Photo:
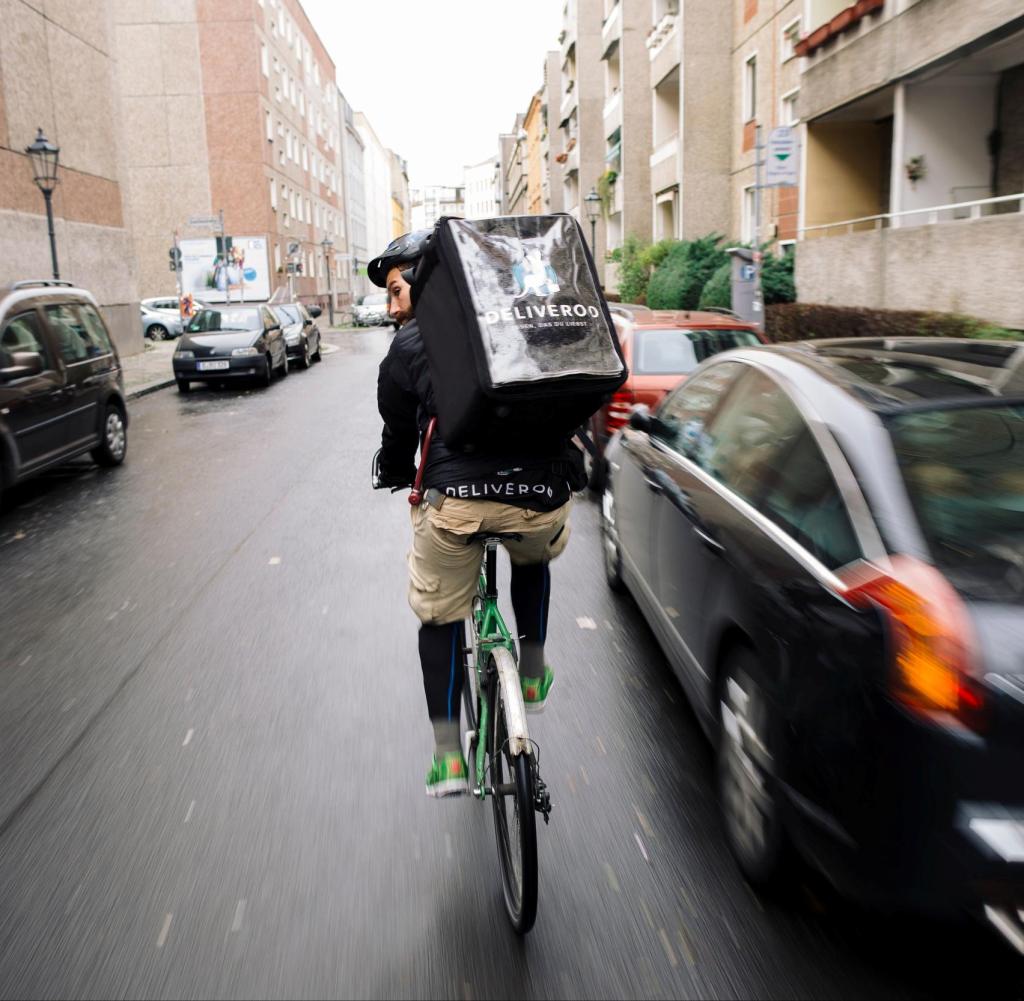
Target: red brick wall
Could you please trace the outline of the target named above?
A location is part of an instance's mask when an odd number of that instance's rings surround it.
[[[756,16],[758,9],[758,0],[744,0],[744,23],[749,22],[752,18]]]

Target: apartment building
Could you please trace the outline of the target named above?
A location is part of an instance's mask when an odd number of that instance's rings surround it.
[[[800,236],[796,262],[798,296],[803,300],[836,304],[965,312],[1013,327],[1024,327],[1024,302],[1021,298],[1018,254],[1024,233],[1024,11],[1019,0],[861,0],[853,5],[835,0],[806,0],[798,53],[805,62],[796,110],[807,126]]]
[[[457,216],[464,217],[466,213],[465,189],[461,186],[430,186],[420,189],[411,189],[410,196],[412,211],[412,230],[432,228],[441,216]]]
[[[411,214],[407,163],[393,151],[390,151],[390,179],[392,222],[391,234],[393,238],[400,236],[409,231],[411,227]]]
[[[24,152],[42,129],[47,139],[60,148],[57,182],[52,199],[57,260],[60,276],[91,290],[97,296],[120,353],[129,354],[143,350],[138,313],[139,294],[130,232],[127,225],[125,178],[117,111],[118,99],[116,38],[109,19],[106,0],[79,0],[75,5],[48,5],[11,0],[4,5],[0,47],[0,272],[5,282],[52,277],[50,242],[43,195],[33,181],[33,168]],[[162,250],[166,276],[168,239],[165,234]]]
[[[482,219],[496,217],[499,213],[499,207],[496,197],[496,157],[491,156],[477,164],[466,166],[463,173],[464,207],[465,217],[469,219]]]
[[[380,141],[365,115],[361,112],[355,112],[355,124],[364,145],[364,170],[367,240],[369,255],[371,259],[382,251],[393,240],[393,224],[391,200],[391,152]]]
[[[774,241],[776,249],[784,251],[795,244],[799,222],[799,187],[762,189],[759,218],[754,217],[758,202],[755,191],[758,133],[765,144],[772,129],[781,125],[795,128],[800,149],[805,147],[804,129],[800,124],[796,107],[801,85],[801,59],[796,53],[805,19],[806,0],[734,0],[731,63],[730,167],[731,183],[728,224],[716,230],[747,243]]]
[[[561,85],[561,60],[559,51],[553,50],[546,54],[544,65],[544,82],[542,90],[542,108],[543,129],[541,135],[541,175],[543,208],[545,212],[560,212],[564,210],[564,188],[563,165],[556,159],[557,145],[560,150],[559,132],[555,118],[560,111],[562,98]]]
[[[602,116],[603,166],[597,185],[607,229],[607,247],[609,251],[621,246],[627,234],[649,241],[652,230],[651,171],[652,126],[651,63],[645,41],[651,20],[652,0],[603,0],[604,14],[601,32],[601,59],[603,66]],[[606,278],[606,287],[613,290],[617,286],[610,266]]]
[[[566,0],[563,10],[563,25],[560,37],[562,103],[557,114],[562,144],[555,158],[563,165],[563,209],[585,224],[586,214],[583,199],[596,185],[605,168],[606,144],[604,137],[604,65],[602,59],[602,29],[606,0]],[[606,227],[602,224],[597,227],[594,257],[603,281],[606,243]]]
[[[184,238],[213,238],[211,229],[189,229],[189,217],[223,213],[224,233],[249,239],[247,264],[263,269],[259,258],[266,253],[266,285],[252,284],[238,294],[260,299],[287,281],[290,261],[302,267],[293,279],[293,292],[305,299],[325,299],[328,290],[323,240],[333,241],[335,278],[341,280],[346,234],[342,205],[341,146],[334,64],[297,0],[258,0],[245,4],[222,4],[193,0],[158,7],[112,0],[119,70],[123,160],[127,182],[130,225],[143,295],[166,293],[173,288],[173,275],[168,274],[167,251],[173,232]]]
[[[516,115],[513,131],[508,134],[512,142],[506,141],[502,146],[502,164],[504,199],[504,215],[520,215],[527,214],[529,210],[528,187],[528,162],[529,136],[525,128],[526,115],[522,113]]]
[[[346,193],[345,214],[347,220],[349,236],[347,254],[343,259],[350,283],[350,291],[354,302],[373,288],[366,274],[366,265],[379,250],[371,252],[368,244],[365,169],[365,145],[356,125],[355,111],[339,90],[339,126],[342,136],[344,187]]]
[[[523,130],[526,134],[526,214],[536,215],[543,213],[544,195],[544,186],[542,180],[542,165],[543,161],[542,138],[544,132],[543,91],[538,91],[531,99],[528,109],[523,118]]]

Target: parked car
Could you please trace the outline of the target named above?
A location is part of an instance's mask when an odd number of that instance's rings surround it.
[[[270,385],[275,370],[283,377],[289,373],[286,346],[279,321],[268,305],[225,305],[203,309],[187,324],[173,356],[172,363],[179,392],[189,393],[192,381],[220,382],[241,378],[256,378],[264,386]]]
[[[171,297],[154,297],[141,300],[140,307],[143,335],[153,340],[165,340],[181,336],[182,324],[179,314],[179,303],[177,297]],[[197,311],[209,307],[205,304],[195,300],[194,306]]]
[[[86,453],[102,466],[120,465],[126,454],[128,417],[120,359],[95,300],[89,292],[62,280],[21,281],[0,289],[0,491],[57,464]]]
[[[308,369],[312,363],[322,360],[320,331],[316,321],[322,311],[318,305],[307,307],[300,302],[275,305],[270,307],[281,326],[289,361],[298,361],[303,369]]]
[[[388,314],[388,297],[386,292],[365,294],[353,310],[353,318],[356,325],[361,326],[378,326],[392,323]]]
[[[654,311],[630,304],[609,304],[629,370],[628,380],[591,419],[589,429],[597,451],[597,456],[586,455],[591,489],[598,493],[602,490],[605,474],[604,452],[610,436],[627,422],[632,405],[640,402],[654,409],[666,394],[682,382],[702,361],[716,353],[733,348],[754,346],[762,343],[763,338],[754,327],[731,315],[714,312],[680,311]]]
[[[608,449],[609,475],[601,509],[606,573],[612,588],[628,587],[655,633],[717,751],[718,790],[728,842],[746,877],[761,885],[780,875],[788,841],[839,888],[863,899],[983,912],[1021,945],[1024,900],[1024,347],[995,341],[851,339],[745,349],[709,359],[652,414],[640,406]]]

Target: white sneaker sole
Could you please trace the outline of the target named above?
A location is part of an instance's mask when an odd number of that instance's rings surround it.
[[[467,794],[469,791],[469,784],[467,780],[463,779],[449,779],[431,786],[426,786],[426,793],[428,797],[435,798],[442,798]]]

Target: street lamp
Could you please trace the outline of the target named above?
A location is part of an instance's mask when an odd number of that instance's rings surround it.
[[[60,150],[44,136],[43,130],[39,128],[35,141],[24,150],[29,157],[34,170],[34,180],[44,197],[46,206],[52,263],[53,279],[59,279],[51,196],[57,184],[57,169]]]
[[[590,222],[591,228],[591,248],[592,254],[596,255],[596,227],[597,219],[601,211],[601,197],[593,186],[591,190],[585,197],[584,200],[586,215]]]
[[[334,297],[332,284],[331,265],[330,255],[334,245],[332,240],[327,236],[320,242],[324,252],[327,273],[329,298],[328,302],[329,310],[329,320],[330,326],[334,327]]]

